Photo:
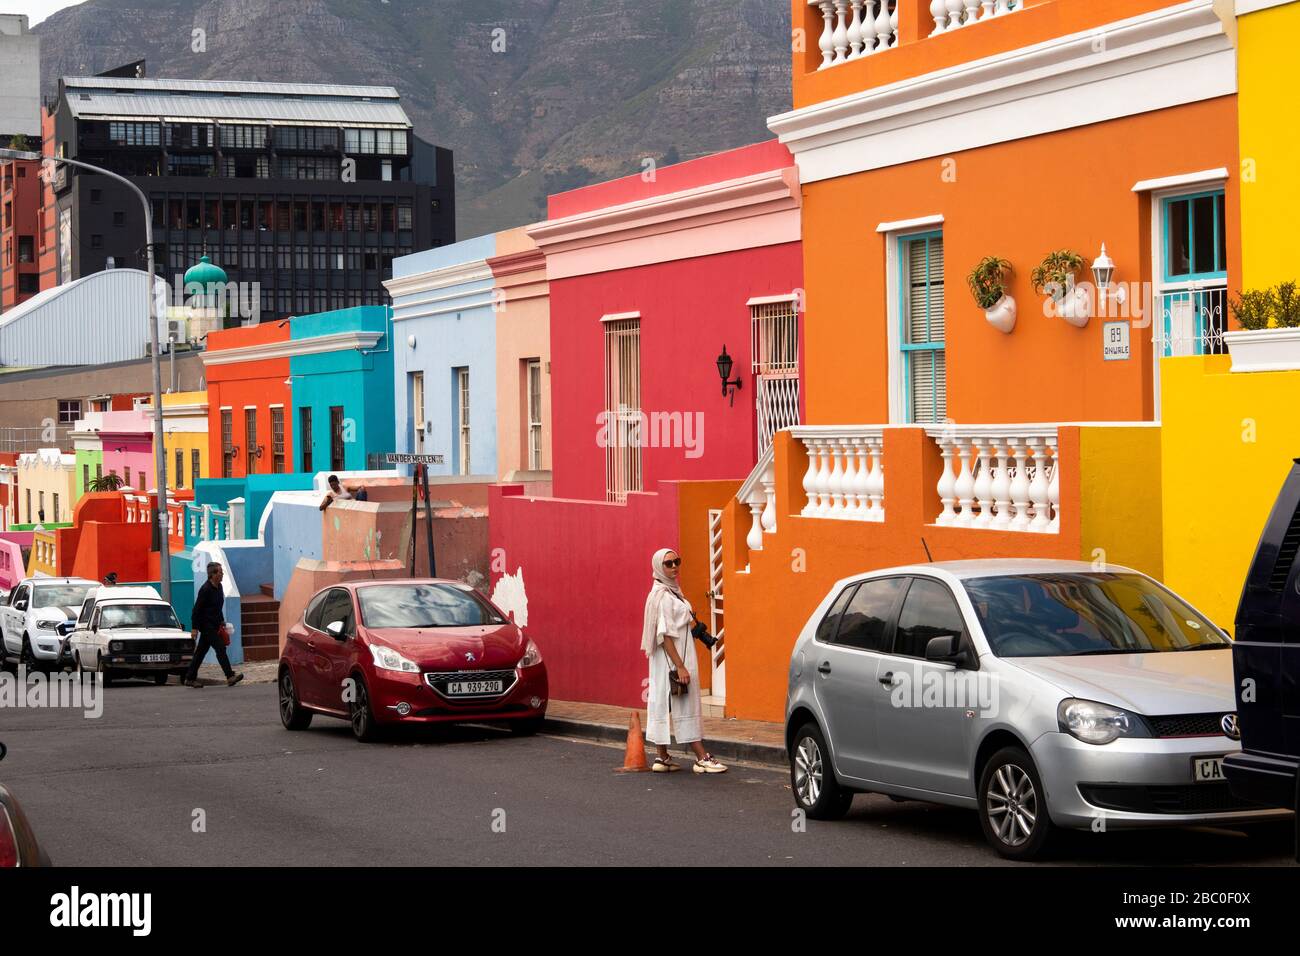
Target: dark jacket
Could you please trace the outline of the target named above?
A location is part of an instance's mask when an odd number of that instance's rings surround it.
[[[192,611],[192,627],[202,634],[214,635],[225,622],[223,613],[224,595],[222,587],[207,580],[199,589]]]

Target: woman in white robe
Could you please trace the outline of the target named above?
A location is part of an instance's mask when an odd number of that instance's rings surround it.
[[[679,769],[669,754],[668,746],[674,735],[679,744],[688,744],[697,758],[692,770],[697,773],[722,773],[728,769],[704,749],[701,739],[701,710],[698,680],[698,661],[691,630],[694,619],[693,609],[681,590],[679,582],[681,558],[670,549],[660,549],[652,558],[654,580],[646,602],[643,625],[642,648],[649,661],[646,737],[658,749],[652,768],[653,772],[671,772]],[[675,670],[682,693],[673,694],[670,675]]]

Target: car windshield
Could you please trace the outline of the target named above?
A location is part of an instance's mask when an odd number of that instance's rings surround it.
[[[129,628],[180,629],[180,624],[172,608],[164,604],[122,604],[105,606],[101,612],[100,628]]]
[[[475,592],[448,585],[423,584],[410,585],[373,586],[358,589],[363,623],[367,628],[429,628],[503,624],[507,621],[486,601]]]
[[[1136,574],[1095,572],[1004,576],[968,579],[964,583],[994,654],[1001,657],[1073,656],[1091,654],[1170,652],[1225,648],[1231,643],[1214,625],[1174,594],[1149,579]]]
[[[38,608],[81,606],[84,601],[90,585],[48,585],[33,588],[33,608]]]

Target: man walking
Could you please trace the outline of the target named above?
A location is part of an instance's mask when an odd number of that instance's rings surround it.
[[[218,661],[226,678],[227,686],[233,686],[245,678],[243,673],[234,673],[227,655],[225,640],[221,632],[225,624],[223,611],[224,595],[222,585],[223,569],[220,563],[210,562],[207,566],[207,580],[198,591],[192,612],[192,627],[196,645],[192,661],[184,682],[188,686],[197,688],[204,686],[197,678],[199,668],[209,649],[215,650]]]

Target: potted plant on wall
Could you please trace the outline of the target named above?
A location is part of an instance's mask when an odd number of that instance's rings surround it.
[[[1292,370],[1300,369],[1300,289],[1295,281],[1287,281],[1270,288],[1239,291],[1236,299],[1228,303],[1241,329],[1224,333],[1223,337],[1232,358],[1233,372]]]
[[[1014,329],[1017,314],[1015,301],[1006,291],[1006,284],[1012,272],[1010,261],[999,257],[989,256],[982,259],[966,278],[977,305],[984,310],[986,319],[995,328],[1004,333],[1009,333]]]
[[[1075,275],[1083,265],[1083,257],[1069,249],[1051,251],[1031,273],[1031,282],[1037,291],[1051,300],[1055,307],[1056,314],[1078,328],[1086,326],[1090,317],[1090,302],[1088,290],[1075,285]]]

